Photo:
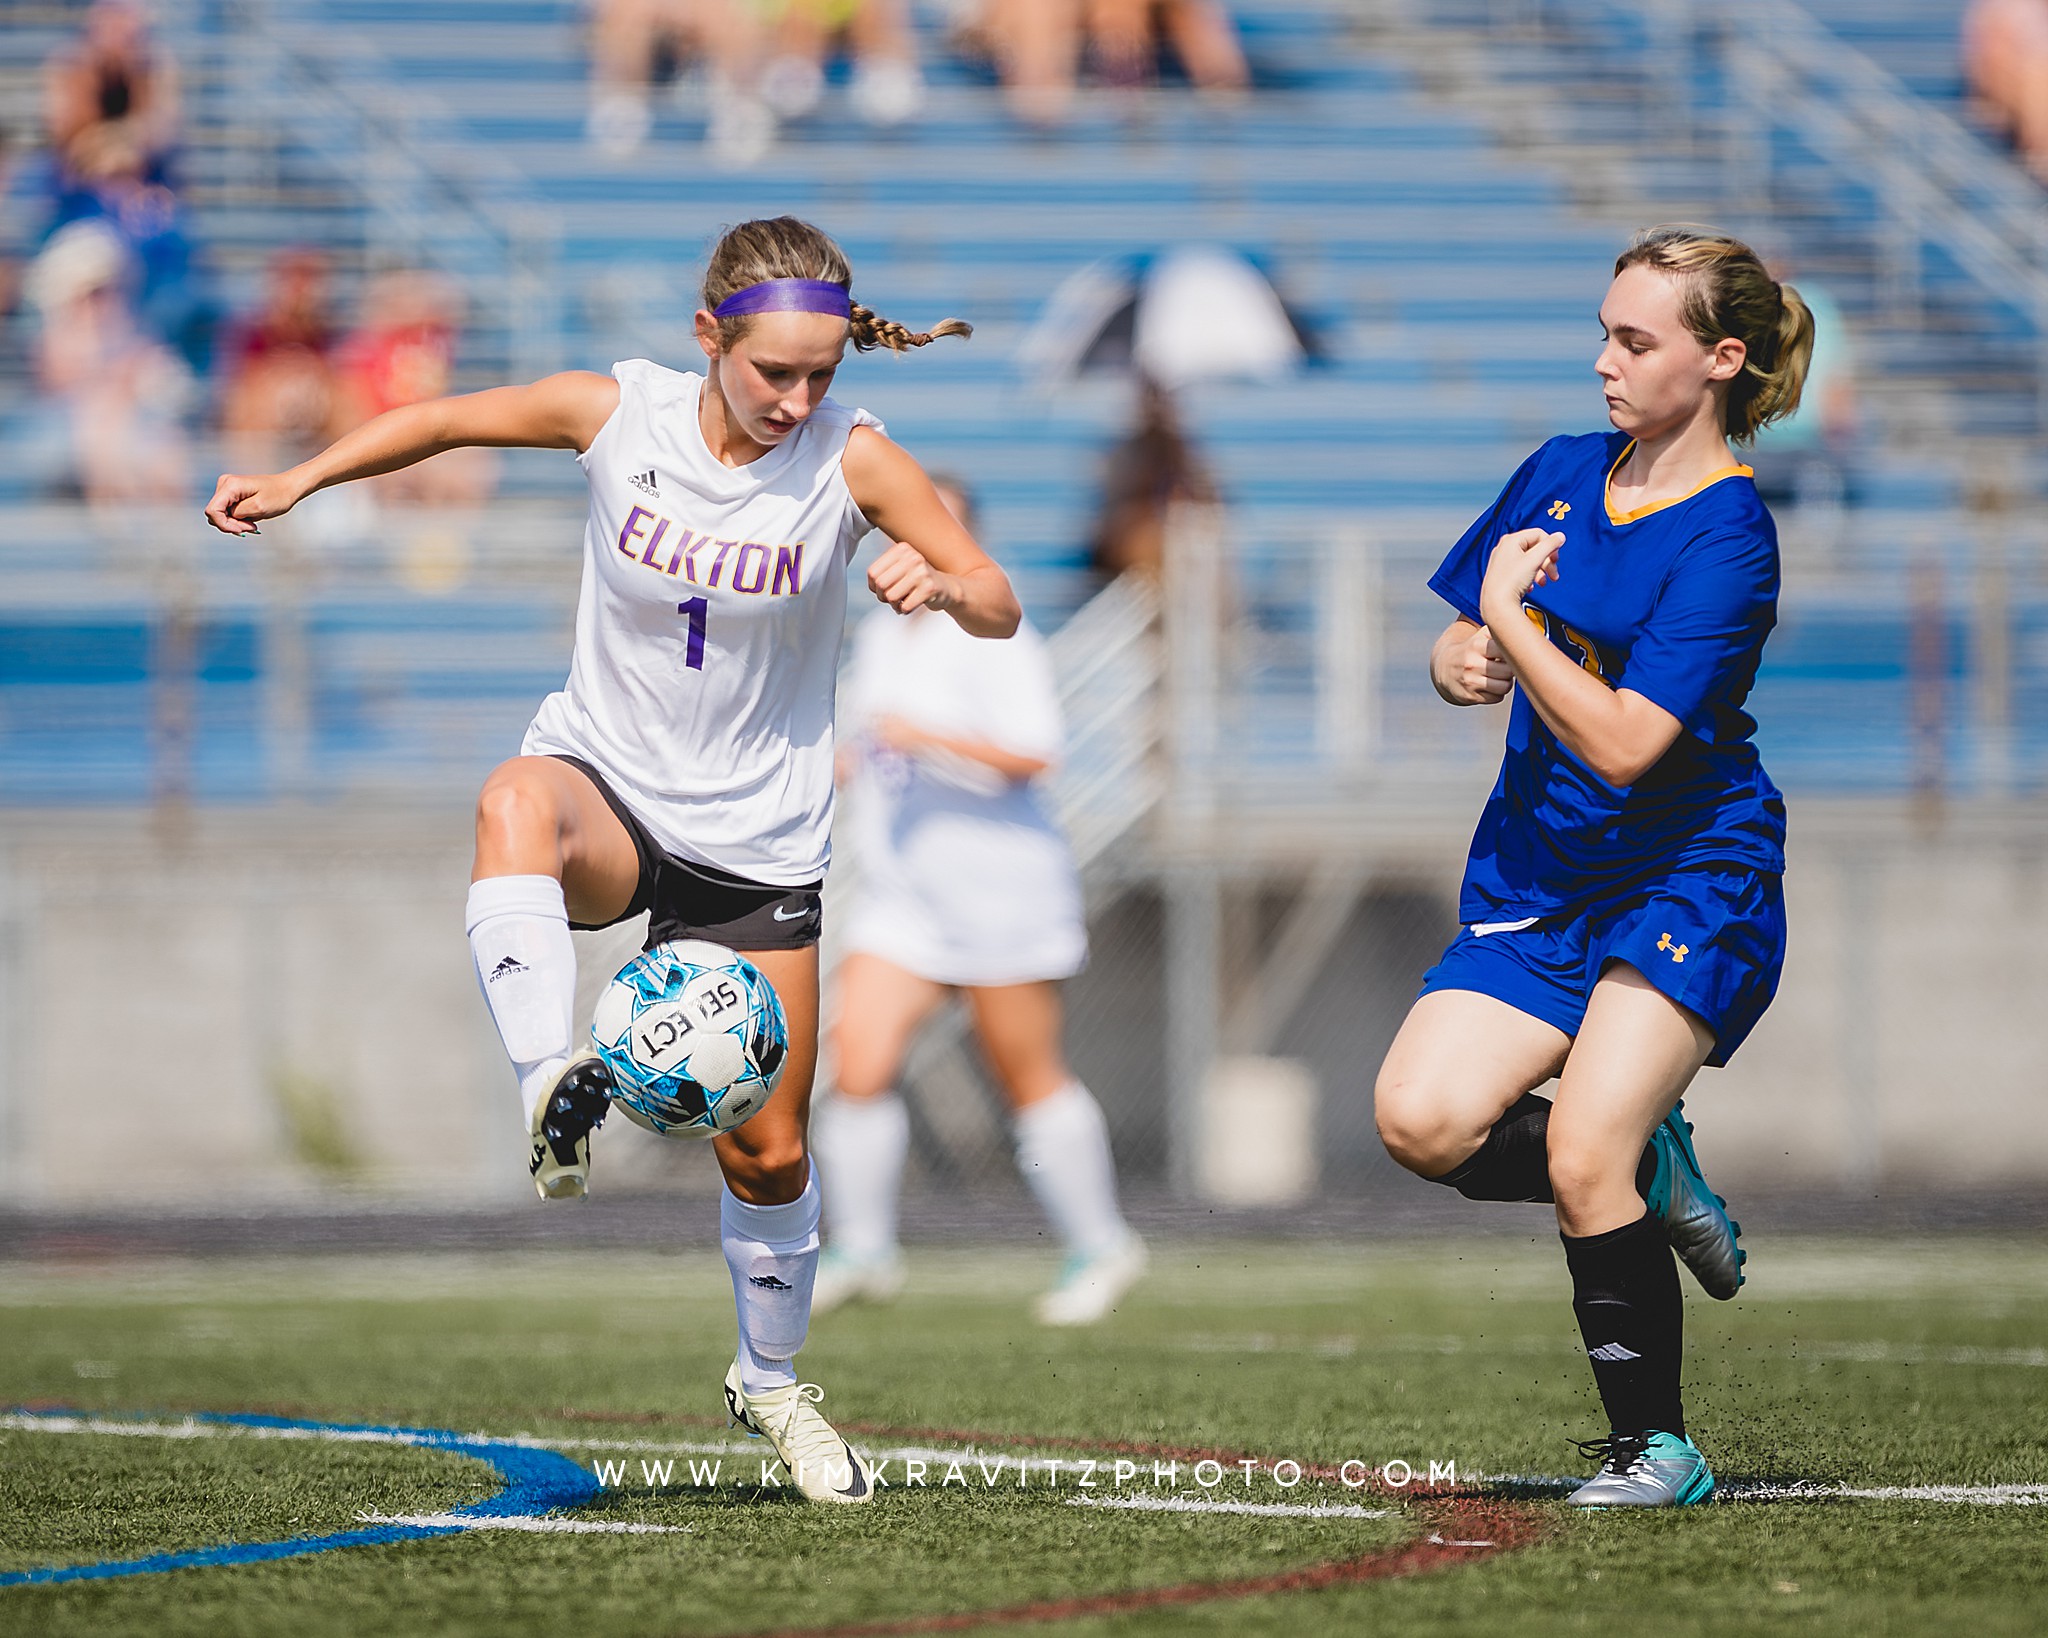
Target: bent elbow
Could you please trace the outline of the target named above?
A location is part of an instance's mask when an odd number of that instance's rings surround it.
[[[1608,752],[1588,760],[1593,770],[1602,780],[1618,789],[1627,789],[1642,779],[1656,762],[1657,757],[1644,758],[1640,755],[1620,752]]]
[[[1007,639],[1015,634],[1022,622],[1022,609],[1013,591],[1005,584],[1002,596],[985,614],[976,635],[993,639]]]

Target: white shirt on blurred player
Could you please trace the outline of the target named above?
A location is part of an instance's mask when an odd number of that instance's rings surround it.
[[[1049,652],[1043,639],[1027,622],[1007,641],[975,640],[943,616],[921,613],[907,618],[880,609],[859,626],[848,681],[848,725],[860,757],[852,797],[862,876],[848,925],[848,949],[876,954],[919,976],[948,985],[999,985],[1069,977],[1086,962],[1086,937],[1079,881],[1070,851],[1035,781],[1010,781],[983,763],[930,747],[909,755],[882,746],[873,735],[878,719],[895,716],[936,735],[990,743],[1018,756],[1055,765],[1063,749],[1063,731]]]
[[[580,458],[591,492],[575,643],[567,686],[543,702],[524,738],[522,755],[569,754],[591,763],[667,852],[766,884],[799,886],[820,880],[828,864],[833,795],[833,713],[849,557],[871,526],[851,498],[840,464],[853,427],[881,422],[826,398],[786,441],[744,467],[725,467],[706,447],[697,416],[703,377],[632,359],[615,365],[619,405]]]

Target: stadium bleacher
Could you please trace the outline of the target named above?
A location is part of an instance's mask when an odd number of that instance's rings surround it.
[[[582,142],[586,62],[575,0],[197,0],[170,8],[165,26],[189,73],[188,190],[226,309],[248,305],[266,255],[285,243],[327,246],[349,287],[367,268],[418,259],[454,272],[473,297],[461,375],[466,385],[639,354],[684,359],[699,259],[720,224],[784,210],[815,217],[847,246],[864,300],[916,325],[956,312],[978,325],[973,343],[851,364],[841,382],[930,466],[965,473],[983,489],[989,529],[1041,624],[1058,626],[1090,588],[1083,560],[1101,456],[1129,415],[1130,384],[1103,378],[1043,389],[1015,361],[1016,346],[1057,281],[1094,260],[1133,260],[1177,243],[1223,243],[1255,256],[1320,335],[1328,357],[1288,382],[1191,388],[1186,419],[1224,484],[1241,565],[1297,564],[1246,601],[1281,640],[1315,626],[1313,581],[1297,572],[1302,540],[1382,523],[1406,540],[1458,527],[1543,436],[1598,425],[1592,316],[1618,236],[1611,213],[1586,209],[1571,154],[1630,155],[1640,197],[1695,199],[1719,185],[1711,161],[1629,146],[1644,110],[1588,97],[1540,150],[1503,148],[1470,103],[1437,95],[1416,60],[1470,36],[1491,5],[1338,6],[1323,0],[1242,0],[1236,7],[1260,87],[1246,106],[1220,109],[1170,87],[1134,102],[1085,97],[1070,131],[1028,136],[1006,119],[982,69],[949,56],[926,13],[931,98],[923,120],[882,137],[857,124],[835,96],[750,172],[722,175],[704,159],[702,88],[686,77],[661,104],[651,142],[629,160],[602,159]],[[141,800],[152,787],[149,700],[165,693],[149,654],[188,654],[186,786],[202,800],[248,800],[280,790],[279,717],[312,724],[312,749],[284,758],[319,790],[388,789],[428,765],[454,789],[486,765],[562,665],[580,478],[561,458],[514,456],[461,599],[407,589],[392,542],[330,562],[290,623],[297,704],[265,705],[278,646],[262,613],[277,601],[246,550],[195,536],[184,543],[197,623],[167,650],[156,596],[64,508],[37,508],[16,440],[0,440],[0,500],[9,499],[0,672],[0,773],[11,801]],[[2033,399],[1982,361],[2013,350],[2013,318],[1930,256],[1927,299],[1915,320],[1887,312],[1867,239],[1872,205],[1838,177],[1823,212],[1803,195],[1740,223],[1824,278],[1855,324],[1878,410],[1837,535],[1894,578],[1888,588],[1849,586],[1841,552],[1800,558],[1764,686],[1767,749],[1792,788],[1885,791],[1922,779],[1926,757],[1895,730],[1916,691],[1939,693],[1942,779],[1968,787],[1993,760],[2009,780],[2048,765],[2048,658],[2023,637],[2048,619],[2014,578],[2009,721],[1986,728],[1974,712],[1970,558],[1948,520],[1973,480],[1957,431],[2031,436]],[[1609,7],[1551,2],[1479,66],[1501,93],[1655,47],[1606,28]],[[1847,38],[1908,69],[1915,93],[1954,104],[1953,42],[1941,58],[1933,6],[1820,6]],[[18,124],[24,81],[73,12],[12,7],[0,82]],[[1902,565],[1929,551],[1943,564],[1939,645],[1913,647]],[[1284,659],[1246,690],[1275,698],[1311,684]],[[0,360],[11,397],[24,383],[20,320]],[[1387,734],[1386,750],[1427,761],[1438,738]],[[1313,757],[1301,734],[1258,736],[1269,755]],[[518,537],[516,574],[484,574],[508,537]],[[552,537],[561,573],[538,572]]]

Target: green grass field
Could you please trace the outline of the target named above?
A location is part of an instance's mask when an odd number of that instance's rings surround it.
[[[574,1518],[665,1527],[644,1534],[487,1531],[105,1581],[0,1586],[0,1634],[734,1634],[847,1629],[936,1630],[926,1619],[1080,1600],[1037,1630],[1162,1634],[1395,1630],[1397,1622],[1452,1633],[2040,1633],[2048,1618],[2048,1506],[1840,1494],[1893,1487],[2048,1485],[2048,1244],[1761,1241],[1750,1286],[1734,1304],[1689,1300],[1690,1415],[1723,1483],[1803,1481],[1828,1493],[1794,1500],[1736,1499],[1675,1515],[1572,1514],[1541,1488],[1470,1483],[1475,1475],[1581,1475],[1569,1437],[1603,1433],[1551,1236],[1437,1245],[1226,1245],[1170,1251],[1124,1313],[1089,1334],[1047,1334],[1028,1321],[1027,1298],[1050,1271],[1042,1255],[922,1251],[902,1302],[821,1319],[801,1363],[835,1418],[873,1430],[856,1441],[892,1456],[876,1506],[824,1511],[759,1485],[759,1451],[716,1419],[733,1327],[725,1271],[714,1256],[420,1257],[0,1266],[0,1406],[69,1408],[141,1418],[148,1431],[62,1430],[20,1414],[0,1424],[0,1573],[362,1528],[358,1515],[434,1514],[488,1497],[502,1481],[480,1462],[430,1448],[180,1427],[181,1413],[255,1411],[309,1419],[538,1437],[584,1465],[623,1461],[624,1477]],[[1190,1458],[1209,1452],[1307,1464],[1456,1462],[1467,1500],[1242,1471],[1200,1488]],[[1119,1496],[1344,1509],[1316,1516],[1100,1507]],[[1126,1450],[1136,1475],[1113,1484],[1118,1447],[1173,1447],[1177,1485],[1153,1484],[1151,1454]],[[1517,1547],[1405,1550],[1450,1527]],[[988,1436],[950,1485],[944,1463],[974,1429]],[[1222,1598],[1202,1593],[1293,1573],[1298,1584]],[[1033,1457],[1023,1488],[987,1452]],[[1118,1610],[1086,1601],[1122,1593],[1173,1600]],[[717,1484],[689,1483],[691,1457],[722,1463]],[[926,1483],[907,1483],[909,1449],[927,1451]],[[1101,1459],[1092,1492],[1078,1486],[1080,1458]],[[1347,1580],[1358,1563],[1413,1573]]]

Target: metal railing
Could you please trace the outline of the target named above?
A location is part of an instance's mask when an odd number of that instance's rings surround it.
[[[1748,209],[1772,200],[1789,156],[1777,138],[1791,137],[1840,180],[1869,192],[1877,227],[1875,250],[1883,299],[1893,322],[1917,324],[1922,316],[1926,251],[1937,246],[1986,297],[2018,315],[2033,333],[2034,371],[2043,415],[2048,418],[2048,203],[2034,181],[1951,115],[1926,101],[1790,0],[1549,0],[1542,6],[1515,6],[1515,24],[1526,25],[1535,10],[1592,12],[1605,24],[1640,31],[1647,81],[1654,89],[1655,134],[1688,151],[1702,138],[1716,145],[1727,202]],[[1718,70],[1720,107],[1702,107],[1703,64]]]

